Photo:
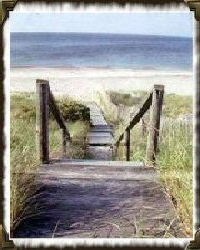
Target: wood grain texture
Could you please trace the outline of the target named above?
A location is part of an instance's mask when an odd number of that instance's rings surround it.
[[[155,161],[155,157],[158,150],[159,129],[160,127],[160,119],[162,108],[163,99],[164,91],[164,86],[162,85],[154,85],[154,86],[151,92],[139,109],[136,111],[128,126],[127,126],[122,134],[117,139],[115,144],[116,148],[115,152],[119,151],[117,150],[125,136],[127,138],[131,137],[127,134],[127,131],[132,129],[143,117],[143,116],[149,108],[151,108],[150,117],[150,129],[147,144],[146,156],[147,160],[154,163]],[[126,159],[130,161],[130,143],[126,138]]]
[[[112,160],[113,156],[113,152],[112,145],[114,144],[113,131],[112,126],[108,125],[106,120],[101,109],[100,108],[96,103],[88,103],[87,106],[89,107],[90,111],[90,130],[87,136],[88,146],[88,152],[90,156],[94,159],[103,160]]]
[[[155,161],[156,155],[158,151],[159,135],[160,124],[160,120],[162,109],[163,99],[164,89],[161,87],[163,86],[156,85],[154,87],[152,99],[152,103],[150,111],[150,118],[149,133],[147,141],[147,145],[146,156],[147,160],[154,163]]]
[[[42,209],[39,215],[31,219],[25,221],[15,233],[15,237],[30,237],[34,238],[43,237],[48,237],[73,238],[134,238],[138,237],[161,238],[169,233],[176,237],[185,237],[182,229],[182,225],[176,215],[175,210],[159,180],[159,176],[154,168],[148,168],[129,162],[123,162],[91,161],[60,161],[47,165],[41,166],[37,181],[41,188],[37,193],[35,198],[30,201],[31,205]]]
[[[49,106],[49,82],[44,80],[37,79],[36,82],[36,103],[37,101],[36,106],[36,137],[37,145],[40,161],[44,163],[48,163],[49,161],[49,122],[50,116],[49,111],[50,113]]]
[[[127,127],[126,134],[126,161],[130,161],[130,139],[131,141],[130,135],[131,137],[130,133],[130,129],[128,128]]]
[[[51,91],[50,92],[50,109],[56,121],[60,127],[61,129],[65,130],[65,133],[69,140],[70,140],[70,134],[65,124],[65,121],[63,117],[61,112],[60,112],[59,108],[56,103],[55,99]]]
[[[53,95],[50,90],[49,82],[45,80],[39,79],[37,79],[36,82],[36,133],[37,153],[42,163],[48,163],[49,161],[49,127],[50,113],[51,111],[56,121],[62,130],[63,140],[62,142],[63,146],[63,156],[66,156],[66,146],[67,140],[71,142],[70,134],[65,124],[65,121],[57,105]]]

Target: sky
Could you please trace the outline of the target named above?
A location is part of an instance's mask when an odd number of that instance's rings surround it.
[[[193,16],[191,12],[186,13],[186,12],[162,12],[128,13],[20,13],[10,12],[10,26],[11,32],[71,32],[106,33],[133,34],[156,35],[174,36],[191,37],[193,36]]]

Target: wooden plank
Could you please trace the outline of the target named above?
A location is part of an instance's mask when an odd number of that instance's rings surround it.
[[[46,163],[50,162],[49,161],[49,82],[45,80],[37,79],[36,82],[36,94],[37,98],[36,113],[36,137],[38,154],[41,162]]]
[[[131,162],[112,162],[110,164],[118,164],[115,166],[109,165],[109,162],[100,162],[91,161],[89,165],[85,166],[75,162],[70,164],[61,161],[60,163],[44,165],[37,174],[37,186],[42,187],[38,190],[36,195],[29,199],[29,206],[34,206],[40,204],[38,211],[33,218],[25,219],[19,229],[14,234],[14,238],[33,238],[37,237],[44,238],[52,238],[52,235],[56,238],[66,237],[71,238],[92,238],[96,237],[101,238],[136,238],[141,237],[160,238],[166,236],[166,227],[173,221],[173,226],[167,228],[167,232],[175,237],[180,238],[185,236],[181,229],[183,226],[177,218],[173,205],[160,182],[159,173],[153,168],[137,166],[131,166]]]
[[[99,128],[96,126],[94,127],[90,127],[90,130],[93,132],[113,132],[113,129],[107,128]]]
[[[113,128],[109,125],[107,123],[105,119],[102,111],[99,106],[96,105],[96,103],[91,103],[86,105],[90,108],[90,131],[87,136],[88,140],[88,150],[89,154],[95,158],[93,159],[99,159],[108,160],[112,159],[112,152],[113,152],[111,147],[113,144]]]
[[[74,162],[68,163],[66,162],[62,164],[57,163],[41,166],[40,171],[36,173],[39,175],[46,174],[56,176],[61,176],[65,178],[77,178],[98,179],[102,178],[106,179],[110,179],[110,178],[118,180],[123,179],[127,179],[131,180],[135,179],[140,180],[145,179],[154,180],[158,179],[158,175],[155,169],[144,166],[142,166],[142,163],[122,162],[113,163],[109,161],[97,161],[97,163],[93,162],[79,162]]]
[[[101,136],[103,137],[96,136],[93,136],[89,137],[89,145],[111,145],[113,142],[113,137],[111,136]]]
[[[87,104],[87,105],[90,109],[90,121],[92,125],[97,126],[107,126],[107,123],[105,119],[102,111],[97,104],[93,102],[94,103]]]
[[[154,87],[152,99],[152,103],[150,111],[150,126],[148,138],[147,143],[147,147],[146,154],[147,160],[153,163],[155,162],[156,153],[158,152],[158,142],[159,136],[160,122],[160,118],[162,109],[163,97],[164,91],[164,87],[159,85],[154,86]]]
[[[130,130],[129,127],[126,131],[126,161],[130,161]]]
[[[90,127],[90,133],[98,133],[99,135],[103,134],[102,135],[106,133],[109,133],[113,135],[111,136],[114,136],[114,132],[113,129],[107,129],[101,128],[103,129],[99,128],[96,128]]]

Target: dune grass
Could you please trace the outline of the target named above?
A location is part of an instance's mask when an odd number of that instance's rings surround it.
[[[17,227],[25,218],[34,216],[43,209],[39,207],[30,207],[27,202],[29,198],[33,196],[39,187],[35,184],[36,174],[39,165],[39,161],[36,152],[36,146],[35,142],[36,134],[36,122],[35,95],[32,93],[11,94],[11,126],[10,130],[11,160],[11,218],[11,229],[14,231]],[[87,108],[66,97],[60,101],[62,106],[62,110],[65,117],[68,117],[67,124],[74,143],[67,147],[67,158],[82,158],[86,157],[85,148],[85,138],[89,128],[89,123],[87,113]],[[61,131],[51,115],[50,124],[50,157],[62,157],[62,136]],[[76,118],[71,114],[72,110],[76,114]]]
[[[170,195],[174,205],[180,218],[184,225],[186,235],[192,237],[193,211],[193,128],[192,123],[187,124],[183,123],[183,125],[179,127],[179,122],[174,121],[173,127],[168,128],[166,127],[167,132],[162,137],[160,144],[160,152],[158,155],[157,164],[159,168],[161,174],[161,178],[165,186],[167,191]]]
[[[162,116],[163,122],[163,126],[160,132],[160,144],[159,153],[157,157],[157,167],[160,173],[161,179],[167,192],[170,196],[179,217],[184,226],[186,236],[192,237],[193,233],[192,225],[193,221],[193,128],[192,121],[181,121],[180,117],[186,115],[191,115],[193,111],[193,104],[191,96],[181,96],[173,94],[164,95],[164,102]],[[141,122],[134,127],[131,131],[131,161],[142,161],[146,163],[146,146],[148,130],[149,112],[147,112],[143,118],[144,123]],[[115,124],[115,136],[117,139],[123,131],[126,125],[126,118],[117,123],[113,118],[113,124]],[[147,92],[133,92],[132,95],[137,97],[135,102],[132,101],[133,105],[133,110],[137,108],[139,104],[144,98]],[[115,94],[116,97],[113,103],[111,98],[111,105],[115,105],[116,109],[120,112],[120,105],[125,105],[126,101],[122,101],[123,96],[119,93]],[[116,156],[116,160],[125,160],[125,141],[123,140],[119,148],[118,155]],[[106,114],[112,122],[112,114]],[[128,117],[129,108],[123,117]],[[110,110],[105,108],[104,110]]]

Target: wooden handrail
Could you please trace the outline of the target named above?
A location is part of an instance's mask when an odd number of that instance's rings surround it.
[[[54,97],[51,91],[50,92],[50,110],[52,113],[56,121],[60,127],[60,128],[65,130],[66,132],[66,136],[68,136],[68,139],[71,140],[70,138],[70,134],[65,124],[65,122],[63,116],[60,111],[58,106],[57,105]]]
[[[48,163],[49,161],[49,127],[50,113],[51,111],[53,115],[60,128],[62,129],[63,143],[63,154],[65,157],[66,153],[66,148],[67,140],[71,141],[70,133],[69,132],[65,124],[64,118],[63,117],[57,105],[53,95],[51,91],[50,90],[49,82],[45,80],[37,79],[36,82],[37,105],[36,106],[36,132],[38,155],[40,155],[40,161],[43,163]]]
[[[120,144],[120,143],[125,137],[126,141],[125,145],[126,147],[126,160],[130,162],[130,131],[142,118],[145,113],[150,109],[150,126],[151,128],[149,132],[149,135],[147,143],[147,147],[146,156],[148,161],[154,162],[156,153],[158,150],[158,140],[160,124],[160,119],[162,108],[164,90],[164,86],[162,85],[154,85],[154,86],[148,97],[146,99],[140,108],[136,111],[134,116],[124,130],[124,132],[120,135],[116,141],[115,145],[116,147],[116,152],[118,152],[118,148]]]
[[[121,142],[119,141],[122,141],[124,137],[124,134],[127,129],[130,129],[131,130],[140,120],[148,109],[150,108],[152,100],[152,91],[140,108],[135,112],[134,116],[128,125],[124,130],[124,131],[119,137],[116,143],[117,144]]]

